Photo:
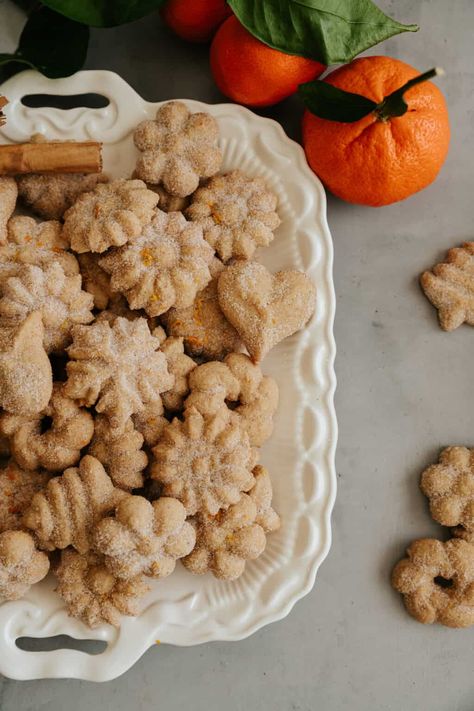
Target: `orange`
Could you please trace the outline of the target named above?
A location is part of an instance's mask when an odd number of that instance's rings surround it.
[[[161,12],[165,24],[173,30],[180,37],[191,42],[206,42],[210,40],[219,26],[232,12],[225,0],[167,0]]]
[[[426,187],[435,180],[447,155],[450,137],[449,119],[445,99],[437,87],[432,82],[424,82],[408,90],[404,96],[409,110],[402,116],[381,120],[373,113],[354,123],[342,123],[321,119],[306,111],[303,118],[303,144],[309,164],[332,193],[349,202],[373,206],[382,206],[402,200]],[[378,103],[420,73],[411,66],[393,58],[377,56],[358,59],[332,72],[324,81],[349,92],[361,94]]]
[[[269,47],[250,34],[233,15],[223,23],[217,32],[211,46],[210,58],[211,68],[216,84],[222,93],[236,102],[251,106],[265,106],[272,105],[295,93],[299,84],[313,80],[324,71],[325,66],[317,61],[284,53]]]

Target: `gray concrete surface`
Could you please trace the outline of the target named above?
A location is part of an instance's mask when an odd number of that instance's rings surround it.
[[[329,220],[335,244],[337,371],[338,378],[337,405],[340,433],[337,461],[339,491],[333,519],[334,540],[330,555],[320,570],[314,591],[285,619],[241,643],[208,645],[189,649],[162,647],[151,650],[127,675],[103,686],[73,681],[14,682],[0,679],[0,711],[47,711],[111,709],[144,711],[149,709],[217,711],[223,707],[231,711],[471,711],[474,707],[474,630],[456,631],[419,625],[409,618],[389,585],[389,570],[412,538],[441,532],[429,519],[426,503],[418,489],[418,472],[435,458],[440,447],[454,442],[474,446],[474,384],[472,376],[473,330],[467,326],[448,336],[437,327],[436,313],[421,294],[417,284],[417,274],[442,256],[446,248],[473,236],[474,209],[473,180],[474,46],[472,40],[474,5],[473,0],[380,0],[379,5],[399,19],[421,24],[420,34],[396,37],[377,50],[411,62],[421,70],[439,64],[449,72],[441,84],[449,103],[453,133],[449,159],[435,185],[401,204],[377,210],[354,207],[329,198]],[[87,67],[115,69],[148,100],[188,97],[214,102],[221,100],[209,74],[205,48],[189,46],[168,35],[154,16],[128,27],[94,33]],[[293,99],[270,111],[297,138],[301,107]],[[0,25],[5,31],[6,3],[0,3]]]

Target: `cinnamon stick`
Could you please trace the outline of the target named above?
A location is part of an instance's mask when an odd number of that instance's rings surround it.
[[[84,142],[74,142],[35,142],[19,144],[4,145],[0,146],[0,175],[12,175],[30,173],[94,173],[101,172],[102,168],[101,143],[92,141]]]

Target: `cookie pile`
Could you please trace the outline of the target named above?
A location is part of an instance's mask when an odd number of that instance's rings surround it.
[[[438,463],[429,467],[422,473],[420,486],[423,493],[427,496],[432,517],[440,524],[450,528],[453,537],[445,542],[434,539],[420,539],[412,543],[407,550],[407,557],[396,565],[392,574],[392,586],[403,595],[407,611],[418,621],[426,624],[436,622],[454,628],[467,627],[474,624],[474,450],[454,445],[441,451]]]
[[[46,575],[51,565],[68,612],[93,627],[106,622],[118,626],[122,615],[137,615],[150,580],[170,576],[179,559],[191,574],[211,573],[219,579],[234,580],[244,572],[246,562],[263,554],[267,534],[278,529],[281,521],[272,507],[272,487],[268,471],[258,463],[260,448],[271,435],[278,402],[278,386],[258,365],[272,346],[303,327],[314,311],[315,287],[304,273],[289,270],[273,275],[255,260],[257,249],[271,245],[278,225],[277,198],[262,180],[237,171],[220,175],[219,126],[209,114],[189,112],[184,103],[172,102],[160,108],[155,118],[138,126],[133,137],[140,155],[132,178],[108,180],[101,175],[27,175],[18,180],[0,178],[0,447],[3,463],[0,469],[0,598],[15,600]],[[15,214],[17,199],[39,218]]]

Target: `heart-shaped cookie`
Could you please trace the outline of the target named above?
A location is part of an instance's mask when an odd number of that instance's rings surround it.
[[[218,297],[220,306],[226,317],[239,334],[254,362],[260,361],[274,345],[304,327],[315,310],[316,288],[306,273],[292,270],[278,272],[273,275],[260,263],[249,261],[238,261],[221,272],[218,283]]]

